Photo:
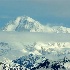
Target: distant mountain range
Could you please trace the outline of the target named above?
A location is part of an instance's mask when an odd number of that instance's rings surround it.
[[[33,19],[27,16],[22,16],[18,17],[14,20],[13,21],[9,21],[6,25],[7,26],[4,26],[2,30],[5,31],[17,31],[22,32],[20,31],[29,32],[45,32],[54,33],[52,32],[59,33],[70,33],[70,28],[65,27],[61,26],[52,26],[44,25],[37,21],[36,21]]]
[[[0,41],[0,61],[4,62],[6,64],[11,64],[8,62],[8,60],[13,62],[11,65],[13,65],[12,67],[14,66],[13,64],[13,63],[15,64],[22,64],[25,68],[29,68],[27,69],[30,70],[30,66],[29,66],[30,64],[33,65],[37,64],[37,65],[42,66],[38,64],[42,64],[44,63],[42,61],[46,59],[49,59],[50,61],[50,62],[52,61],[53,62],[57,61],[55,62],[61,61],[62,58],[63,60],[65,56],[66,58],[70,59],[70,42],[22,42],[24,41],[20,42],[18,39],[18,41],[14,42],[16,41],[10,42],[11,41],[7,42],[6,41],[4,42]],[[52,33],[57,33],[55,34],[62,33],[70,33],[70,28],[65,27],[61,26],[52,26],[44,25],[37,21],[36,21],[33,19],[27,16],[22,16],[18,17],[14,20],[13,21],[9,21],[1,30],[1,31],[10,32],[10,31],[13,32],[20,32],[18,33],[25,32],[42,32],[43,34],[43,32],[47,33],[45,32]],[[70,68],[68,65],[70,62],[70,61],[65,65],[62,66],[66,66]],[[48,69],[46,70],[51,70],[52,69]],[[52,70],[56,70],[58,69],[54,69]],[[7,61],[8,63],[5,62]],[[42,69],[41,66],[40,68]],[[40,69],[35,69],[38,70]],[[63,70],[65,69],[60,69]],[[45,70],[47,69],[43,69]]]

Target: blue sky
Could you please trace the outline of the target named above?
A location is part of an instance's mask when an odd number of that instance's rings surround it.
[[[48,24],[46,23],[53,25],[62,25],[68,27],[70,27],[70,0],[0,0],[0,26],[2,26],[10,20],[12,20],[17,17],[20,16],[24,16],[24,15],[34,18],[34,19],[39,21],[40,22],[44,24]]]

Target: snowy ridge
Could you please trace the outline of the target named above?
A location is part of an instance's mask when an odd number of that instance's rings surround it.
[[[45,26],[41,25],[38,21],[36,21],[33,19],[29,17],[25,16],[26,17],[17,17],[15,21],[12,21],[7,24],[3,31],[24,31],[35,32],[39,32],[43,31],[44,27]]]
[[[55,43],[47,43],[45,42],[44,44],[43,42],[37,42],[36,43],[34,42],[34,43],[33,42],[32,43],[21,43],[21,42],[14,42],[14,43],[11,43],[9,42],[7,45],[0,46],[0,52],[2,53],[0,54],[0,58],[2,61],[5,60],[3,58],[7,58],[13,60],[23,56],[23,55],[28,55],[28,52],[29,54],[33,54],[35,56],[35,55],[38,55],[38,56],[48,56],[47,58],[52,60],[57,60],[64,57],[65,56],[69,57],[70,56],[70,48],[69,47],[70,47],[70,42],[61,43],[59,42],[59,43],[56,43],[56,42]],[[53,59],[49,57],[53,57]],[[6,47],[6,50],[5,47]],[[11,55],[11,56],[8,56]],[[55,58],[55,57],[57,57]],[[8,47],[8,48],[7,48]],[[1,54],[2,54],[2,55]],[[18,55],[17,55],[18,54]],[[53,56],[54,56],[54,57]]]
[[[68,57],[65,57],[61,59],[56,61],[57,60],[50,60],[44,57],[37,56],[33,56],[31,53],[30,55],[21,57],[17,59],[12,61],[8,59],[4,62],[0,62],[0,70],[5,70],[3,69],[7,70],[10,69],[15,70],[13,69],[18,70],[16,69],[21,70],[70,70],[70,65],[69,67],[70,61],[70,59],[66,58]],[[37,62],[38,61],[40,62]]]
[[[25,31],[30,32],[45,32],[54,33],[52,32],[59,33],[70,33],[70,28],[68,28],[61,26],[46,26],[42,24],[37,21],[36,21],[33,19],[27,16],[19,16],[21,17],[17,17],[14,21],[11,21],[8,23],[7,24],[3,29],[3,31],[22,31],[27,32]]]

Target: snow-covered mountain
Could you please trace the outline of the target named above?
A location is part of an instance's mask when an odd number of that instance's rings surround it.
[[[14,20],[7,23],[7,25],[3,27],[3,31],[18,31],[31,32],[46,32],[53,33],[51,32],[60,33],[70,33],[70,28],[68,28],[61,26],[52,26],[44,25],[37,21],[36,21],[33,19],[27,16],[21,16],[19,17],[18,17]]]
[[[70,33],[70,28],[65,27],[61,26],[52,26],[44,25],[37,21],[36,21],[33,19],[27,16],[22,16],[18,17],[14,20],[7,23],[6,26],[3,27],[2,31],[4,31],[10,33],[11,33],[10,35],[9,33],[10,37],[6,37],[9,38],[12,37],[11,39],[13,40],[11,41],[7,40],[4,41],[4,38],[3,40],[4,42],[1,41],[2,39],[0,41],[0,61],[4,62],[4,61],[8,59],[14,61],[14,63],[18,63],[18,65],[21,60],[23,65],[24,62],[24,67],[26,67],[29,63],[29,65],[32,64],[37,64],[41,62],[45,59],[47,58],[48,59],[52,61],[57,61],[64,58],[64,57],[68,57],[66,58],[70,59],[70,42],[37,42],[39,41],[35,42],[30,42],[32,41],[28,42],[24,42],[23,40],[19,40],[19,37],[16,41],[15,39],[16,39],[15,36],[12,36],[11,34],[13,33],[13,30],[16,34],[16,31],[20,33],[23,32],[40,32],[44,33],[42,32],[57,33],[55,34],[60,33]],[[12,31],[12,33],[11,32],[8,31]],[[69,61],[68,65],[70,63]],[[69,65],[68,67],[70,68]],[[14,39],[13,39],[12,38],[13,38],[14,37]],[[67,66],[66,64],[65,66]],[[49,68],[48,70],[50,70]],[[24,40],[24,37],[23,38]]]
[[[4,43],[6,42],[1,42],[0,45],[0,55],[1,53],[0,57],[0,61],[4,62],[2,61],[8,61],[8,59],[13,61],[13,59],[15,64],[15,62],[19,64],[19,60],[20,61],[25,65],[22,65],[26,67],[26,64],[27,66],[29,62],[29,66],[31,64],[37,64],[41,62],[47,58],[48,59],[52,61],[57,61],[64,58],[64,57],[68,57],[66,58],[70,59],[70,47],[69,49],[70,45],[70,42],[49,42],[51,43],[45,42],[28,42],[30,43],[26,42],[27,43],[23,42],[24,43],[18,42],[10,42]],[[66,62],[65,64],[67,64]],[[29,67],[28,65],[27,67]]]
[[[53,43],[41,42],[32,42],[30,43],[31,42],[27,43],[22,42],[24,43],[18,42],[10,43],[12,42],[7,43],[1,42],[0,45],[0,61],[1,59],[3,62],[3,58],[7,58],[12,60],[15,59],[16,59],[23,56],[23,55],[27,56],[25,55],[33,54],[35,57],[36,55],[44,57],[49,56],[46,58],[53,60],[57,60],[64,57],[64,56],[68,56],[66,57],[70,58],[70,50],[69,46],[70,48],[70,43],[68,42],[64,43],[58,42],[60,43],[54,42],[55,43],[51,42]],[[52,57],[54,58],[49,58]]]
[[[33,19],[29,17],[25,16],[26,17],[20,16],[22,17],[17,17],[16,20],[12,21],[9,22],[6,26],[3,31],[23,31],[36,32],[43,32],[44,28],[44,26],[37,21],[36,21]]]

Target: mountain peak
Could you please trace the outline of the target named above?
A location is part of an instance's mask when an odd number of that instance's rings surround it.
[[[35,20],[27,16],[21,16],[17,17],[15,21],[19,21],[17,22],[22,21],[34,22]]]
[[[16,20],[11,21],[8,23],[7,24],[3,29],[3,31],[17,31],[22,32],[20,31],[27,32],[42,32],[55,33],[70,33],[70,28],[65,27],[61,26],[51,26],[53,27],[49,26],[46,26],[42,24],[37,21],[36,21],[33,19],[27,16],[20,16],[15,19]]]
[[[27,16],[19,16],[21,17],[17,17],[14,21],[11,21],[8,23],[7,24],[3,30],[4,31],[23,31],[36,32],[41,32],[41,29],[43,31],[44,26],[37,21],[36,21],[33,19]]]

